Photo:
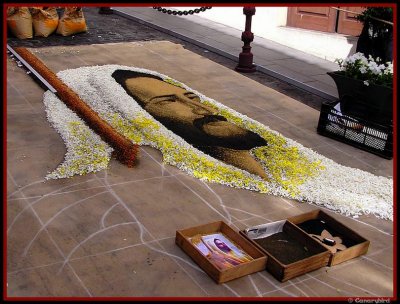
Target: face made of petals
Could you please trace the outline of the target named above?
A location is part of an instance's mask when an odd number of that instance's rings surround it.
[[[145,77],[126,79],[126,85],[129,90],[134,93],[138,100],[147,111],[158,116],[173,116],[178,119],[191,120],[202,117],[205,115],[213,115],[214,109],[200,103],[199,97],[189,91],[156,79]]]
[[[175,122],[193,126],[194,121],[208,116],[216,114],[214,109],[201,103],[199,97],[192,92],[157,79],[146,77],[137,77],[128,79],[124,82],[127,88],[136,98],[138,102],[142,105],[144,109],[156,118],[165,119],[169,119],[173,118]],[[244,136],[248,131],[225,120],[226,121],[212,121],[202,126],[204,132],[209,135],[221,137]]]
[[[260,135],[236,125],[217,113],[215,109],[202,103],[199,97],[192,92],[151,76],[130,74],[125,71],[115,71],[113,76],[135,100],[135,101],[165,127],[201,151],[224,162],[266,179],[268,178],[263,167],[249,152],[253,148],[267,145],[266,141]]]

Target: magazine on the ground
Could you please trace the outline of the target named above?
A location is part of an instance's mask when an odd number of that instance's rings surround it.
[[[233,267],[235,266],[252,260],[253,258],[250,256],[242,249],[223,234],[221,233],[213,233],[215,234],[203,235],[196,235],[189,239],[201,253],[205,256],[212,262],[221,270]]]

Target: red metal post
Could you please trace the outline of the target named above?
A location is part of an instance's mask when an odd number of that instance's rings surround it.
[[[251,31],[251,23],[252,17],[256,11],[255,7],[244,7],[243,10],[244,15],[246,15],[246,19],[245,30],[242,34],[241,39],[244,43],[244,46],[242,47],[242,51],[239,55],[239,62],[235,69],[237,71],[245,73],[250,73],[256,71],[256,67],[253,63],[253,55],[251,52],[251,48],[250,43],[254,40],[254,35]]]

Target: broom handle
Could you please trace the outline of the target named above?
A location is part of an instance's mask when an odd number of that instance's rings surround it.
[[[133,167],[138,150],[138,145],[134,144],[119,133],[105,121],[93,110],[71,89],[66,85],[39,59],[26,48],[18,47],[14,49],[14,50],[43,77],[46,81],[52,85],[57,92],[58,97],[73,111],[82,119],[106,142],[116,151],[117,157],[120,161],[129,167]]]

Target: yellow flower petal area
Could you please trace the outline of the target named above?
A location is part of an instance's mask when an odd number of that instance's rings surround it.
[[[125,119],[120,115],[117,113],[112,114],[114,115],[107,115],[106,119],[111,125],[114,128],[121,134],[123,135],[130,140],[135,143],[140,144],[143,142],[143,136],[141,133],[140,129],[135,128],[135,126],[129,121]]]
[[[275,182],[279,184],[293,197],[294,197],[300,194],[298,187],[304,183],[308,178],[316,176],[319,170],[323,168],[320,164],[321,161],[311,162],[305,157],[299,153],[297,147],[285,147],[278,145],[271,145],[268,146],[257,148],[253,150],[253,154],[263,165],[269,177]]]
[[[226,109],[220,109],[214,104],[209,101],[202,102],[218,110],[218,114],[223,116],[233,123],[257,133],[267,141],[268,146],[261,147],[253,149],[252,153],[263,165],[267,174],[272,182],[276,183],[284,188],[293,198],[300,194],[298,187],[310,178],[317,176],[320,171],[326,168],[321,165],[321,161],[310,161],[306,156],[301,153],[297,147],[289,146],[286,139],[282,135],[276,134],[250,121],[245,121],[240,117],[236,116]]]
[[[102,141],[100,141],[93,137],[93,133],[83,122],[77,121],[70,121],[68,124],[68,135],[69,139],[67,149],[66,161],[61,164],[56,170],[46,176],[46,179],[70,177],[77,174],[82,175],[92,172],[96,172],[107,168],[111,155],[111,149]]]
[[[180,83],[170,78],[167,78],[163,80],[168,83],[176,86],[182,88],[184,88],[184,86]]]

